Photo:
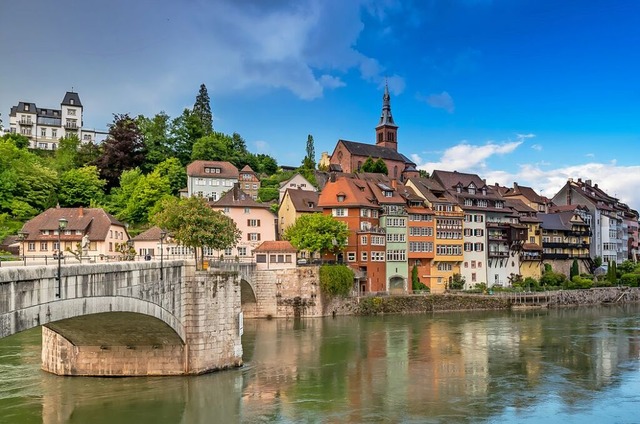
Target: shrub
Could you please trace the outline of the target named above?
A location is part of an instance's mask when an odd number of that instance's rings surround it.
[[[593,285],[593,281],[576,275],[567,283],[567,288],[570,289],[588,289],[592,287]]]
[[[639,287],[640,281],[640,274],[632,273],[627,273],[622,275],[620,280],[621,284],[631,287]]]
[[[349,294],[353,287],[354,275],[352,270],[347,265],[322,265],[320,268],[320,286],[323,293],[333,296],[345,296]]]
[[[449,286],[449,289],[455,290],[459,290],[464,288],[465,280],[466,279],[460,275],[462,274],[456,273],[452,276],[451,282]]]

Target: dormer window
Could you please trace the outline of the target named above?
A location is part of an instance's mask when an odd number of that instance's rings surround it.
[[[309,208],[314,208],[314,204],[313,202],[309,202],[308,205]]]
[[[495,203],[495,207],[499,209],[503,208],[503,202],[499,201],[496,201]]]
[[[346,197],[346,195],[342,193],[339,193],[337,196],[337,201],[340,202],[344,202]]]
[[[487,192],[486,188],[483,188],[482,190],[482,194],[486,196]]]
[[[470,194],[474,195],[476,192],[476,190],[474,186],[470,186],[468,189],[469,194]]]
[[[29,105],[27,104],[24,105],[24,110],[28,112],[29,110]]]
[[[383,191],[384,196],[387,197],[391,197],[393,196],[393,192],[391,191]]]
[[[70,99],[69,103],[71,104],[69,105],[74,105],[74,99]]]

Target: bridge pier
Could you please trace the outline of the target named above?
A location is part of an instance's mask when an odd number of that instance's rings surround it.
[[[63,267],[62,295],[55,297],[57,284],[55,267],[32,267],[0,269],[0,338],[34,327],[43,326],[42,369],[52,373],[62,375],[107,376],[168,375],[193,375],[242,365],[242,350],[240,329],[241,295],[239,272],[220,270],[196,271],[194,261],[166,261],[163,280],[157,263],[139,261],[103,264],[84,264]]]

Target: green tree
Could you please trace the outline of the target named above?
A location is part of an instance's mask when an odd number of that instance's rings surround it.
[[[598,256],[597,255],[594,259],[594,264],[595,268],[602,266],[602,257]]]
[[[103,201],[104,195],[104,188],[106,181],[100,179],[97,167],[93,166],[88,166],[77,169],[71,169],[62,174],[60,178],[60,185],[58,199],[61,206],[68,207],[89,206],[93,204],[99,204]]]
[[[171,194],[171,188],[168,179],[163,177],[156,171],[145,176],[145,174],[139,178],[130,196],[127,200],[126,207],[116,216],[120,219],[133,224],[143,224],[148,222],[149,218],[149,213],[157,202]]]
[[[29,138],[21,134],[15,133],[8,133],[2,136],[2,140],[8,141],[14,144],[17,148],[22,149],[26,149],[30,144]]]
[[[607,280],[612,284],[616,284],[617,282],[617,265],[615,261],[610,261],[609,264],[607,272]]]
[[[205,135],[209,134],[213,132],[213,121],[210,103],[210,99],[205,84],[201,84],[200,87],[199,92],[194,103],[193,112],[200,122]]]
[[[306,149],[306,154],[302,162],[302,168],[311,170],[315,170],[316,166],[315,155],[314,141],[313,137],[310,133],[307,138]]]
[[[193,146],[196,141],[206,135],[203,129],[199,117],[188,108],[183,111],[182,115],[172,120],[170,129],[171,143],[173,150],[173,155],[178,158],[184,167],[191,161]]]
[[[361,172],[365,172],[369,173],[370,172],[374,172],[375,164],[374,160],[370,157],[368,157],[365,161],[360,170]]]
[[[54,161],[54,166],[60,174],[75,168],[79,168],[77,163],[78,149],[80,145],[80,141],[75,134],[69,134],[64,137],[60,138],[58,143],[58,147],[55,152]]]
[[[464,288],[465,280],[465,279],[462,275],[458,273],[454,273],[452,276],[451,281],[449,285],[449,289],[456,290],[460,290]]]
[[[235,246],[240,239],[241,233],[234,221],[220,212],[210,208],[205,200],[199,197],[177,198],[164,198],[160,205],[160,211],[152,217],[152,223],[170,232],[175,240],[182,246],[193,248],[196,262],[202,268],[203,258],[203,248],[208,247],[218,251]]]
[[[39,157],[25,149],[20,149],[13,142],[2,139],[0,143],[0,213],[8,213],[10,217],[25,220],[30,218],[50,207],[54,206],[56,202],[56,193],[58,185],[58,176],[54,170],[45,166]]]
[[[171,157],[173,154],[169,133],[170,127],[170,118],[163,110],[150,119],[140,115],[135,119],[137,124],[143,137],[146,154],[144,162],[142,165],[142,170],[147,173],[152,171],[156,165],[161,163]]]
[[[346,224],[335,219],[329,215],[325,215],[320,213],[303,214],[294,224],[285,230],[284,239],[290,241],[294,247],[299,250],[306,250],[313,253],[318,251],[322,254],[329,253],[336,253],[342,250],[346,244],[349,232]]]
[[[384,174],[388,174],[388,170],[386,164],[382,158],[378,158],[375,163],[372,171],[371,172]]]
[[[254,169],[256,172],[268,175],[272,175],[276,173],[278,169],[278,165],[276,160],[272,157],[268,155],[264,154],[257,154],[256,157],[258,164],[257,169]]]
[[[125,171],[120,175],[119,186],[113,189],[109,198],[108,208],[111,213],[118,216],[126,209],[130,198],[131,198],[136,187],[139,181],[143,176],[139,168]]]
[[[425,284],[420,281],[419,276],[418,268],[415,264],[412,269],[411,282],[412,280],[412,290],[415,291],[422,291],[429,290],[429,289]]]
[[[216,132],[197,139],[193,145],[191,156],[191,160],[228,161],[233,154],[232,145],[232,138],[229,136],[219,132]]]
[[[176,196],[179,194],[179,190],[187,186],[187,180],[186,169],[181,164],[177,158],[169,158],[157,165],[153,172],[157,173],[168,180],[172,195]]]
[[[107,186],[108,192],[117,185],[121,174],[124,171],[138,167],[143,163],[145,154],[142,135],[135,120],[130,118],[128,114],[114,114],[114,122],[110,125],[108,137],[102,145],[102,149],[100,157],[96,160],[96,164],[99,168],[101,177],[107,181]]]
[[[319,270],[320,284],[321,291],[326,294],[332,296],[347,296],[352,291],[354,283],[354,274],[350,267],[343,265],[322,265]]]
[[[570,275],[569,279],[572,280],[574,276],[579,276],[579,267],[577,259],[574,258],[570,271]]]

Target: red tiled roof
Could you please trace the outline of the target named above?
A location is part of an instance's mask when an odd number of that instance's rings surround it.
[[[198,160],[191,163],[187,166],[187,175],[191,177],[225,178],[233,178],[237,179],[239,175],[239,171],[234,165],[229,162],[223,161],[210,161]],[[221,172],[219,173],[206,173],[204,168],[220,168]]]
[[[256,248],[253,252],[297,252],[297,249],[294,248],[289,241],[265,241]]]
[[[83,234],[87,234],[90,241],[104,241],[107,237],[108,232],[111,225],[121,226],[124,230],[125,225],[104,210],[99,208],[80,208],[51,208],[30,220],[24,224],[22,231],[28,233],[26,240],[38,240],[42,238],[41,231],[46,229],[52,232],[58,229],[59,219],[63,218],[68,221],[66,229],[72,232],[70,235],[62,234],[60,238],[64,241],[75,240],[81,240]],[[77,230],[82,234],[75,234]]]

